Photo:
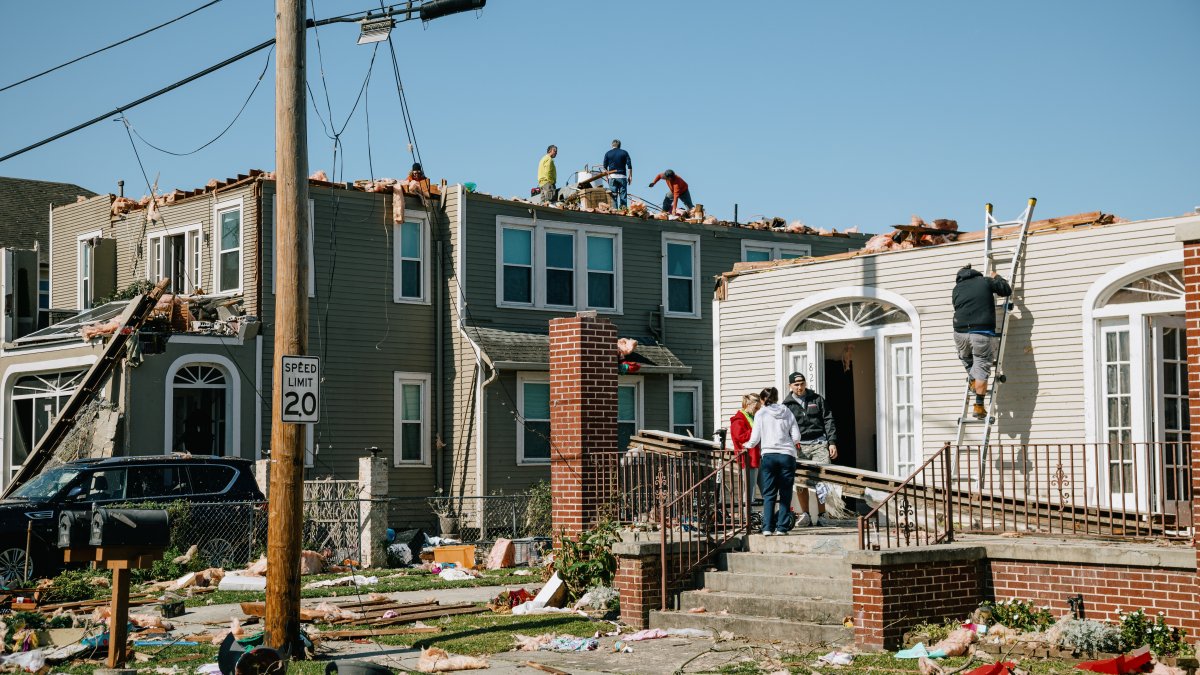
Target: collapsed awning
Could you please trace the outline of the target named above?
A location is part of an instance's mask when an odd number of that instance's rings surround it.
[[[500,370],[539,371],[548,371],[549,347],[549,335],[542,333],[531,333],[479,327],[467,327],[467,333],[476,340],[494,367]],[[638,340],[639,347],[625,360],[641,364],[640,374],[689,374],[693,369],[684,363],[666,347],[658,344],[654,339],[639,336],[621,335]],[[616,365],[616,345],[614,344],[614,368]]]

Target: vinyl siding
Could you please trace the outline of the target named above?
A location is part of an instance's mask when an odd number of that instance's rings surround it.
[[[812,294],[845,287],[871,286],[897,293],[916,307],[920,324],[920,426],[925,454],[954,439],[964,395],[965,374],[953,348],[951,294],[957,270],[966,264],[982,262],[982,241],[789,266],[733,277],[720,311],[721,410],[736,411],[743,393],[777,383],[775,329],[788,309]],[[1086,398],[1082,371],[1095,365],[1083,362],[1083,300],[1098,277],[1124,263],[1161,252],[1180,250],[1171,219],[1035,234],[1029,238],[1026,262],[1009,327],[1005,363],[1008,379],[1000,393],[998,433],[1001,441],[1029,443],[1084,442]]]
[[[458,222],[459,199],[457,186],[448,187],[444,203],[444,223],[441,235],[446,243],[443,264],[446,290],[443,327],[446,345],[444,383],[446,389],[443,439],[445,443],[443,476],[446,493],[457,496],[483,494],[483,489],[478,480],[478,422],[476,412],[476,389],[484,375],[477,366],[475,350],[459,328],[459,313],[458,304],[459,282],[460,230]],[[475,307],[469,303],[464,316],[473,314]]]
[[[567,211],[492,198],[485,195],[468,195],[466,209],[467,253],[466,284],[468,303],[467,321],[473,326],[510,330],[546,332],[551,318],[573,315],[573,311],[497,307],[497,219],[502,216],[531,220],[535,211],[537,220],[621,228],[621,280],[623,286],[622,313],[600,313],[615,323],[620,335],[650,336],[653,317],[662,303],[663,231],[700,236],[699,303],[702,318],[667,318],[665,345],[693,370],[676,378],[703,382],[702,433],[707,437],[725,421],[712,419],[713,404],[711,293],[714,278],[741,260],[743,240],[810,245],[815,256],[860,248],[866,237],[828,237],[632,218],[614,215]],[[523,486],[549,476],[546,468],[516,465],[516,425],[507,407],[515,407],[516,391],[515,376],[505,373],[489,387],[486,410],[487,468],[486,491],[512,491],[511,485]],[[644,427],[669,430],[669,378],[664,375],[646,376],[644,391]],[[498,387],[505,387],[510,395],[494,390]],[[452,217],[455,212],[448,204],[447,211]]]
[[[51,307],[58,309],[78,309],[78,237],[89,232],[102,231],[103,236],[112,236],[113,229],[110,224],[111,195],[100,195],[81,202],[70,203],[53,209],[51,232]],[[118,252],[118,282],[120,279],[120,271],[124,266]]]

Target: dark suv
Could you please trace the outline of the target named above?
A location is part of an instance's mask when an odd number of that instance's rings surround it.
[[[195,543],[202,560],[217,567],[244,563],[260,542],[265,524],[265,498],[254,479],[252,462],[246,459],[171,455],[76,460],[44,471],[0,501],[0,582],[7,583],[25,578],[28,564],[28,578],[51,573],[62,567],[62,554],[57,548],[58,517],[64,510],[89,511],[95,506],[189,503],[185,516],[172,523],[172,542],[184,549]]]

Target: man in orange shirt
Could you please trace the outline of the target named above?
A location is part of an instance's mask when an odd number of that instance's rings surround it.
[[[665,181],[671,192],[664,199],[662,209],[667,212],[672,214],[676,213],[679,202],[682,201],[688,209],[694,208],[687,183],[672,170],[668,169],[655,177],[649,187],[654,187],[660,179]]]

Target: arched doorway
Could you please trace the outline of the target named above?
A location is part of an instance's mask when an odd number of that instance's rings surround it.
[[[783,384],[789,372],[804,372],[812,388],[827,398],[838,426],[839,453],[847,465],[907,477],[921,463],[919,323],[915,307],[900,295],[876,288],[858,287],[832,290],[813,295],[791,307],[777,326],[777,381]]]

